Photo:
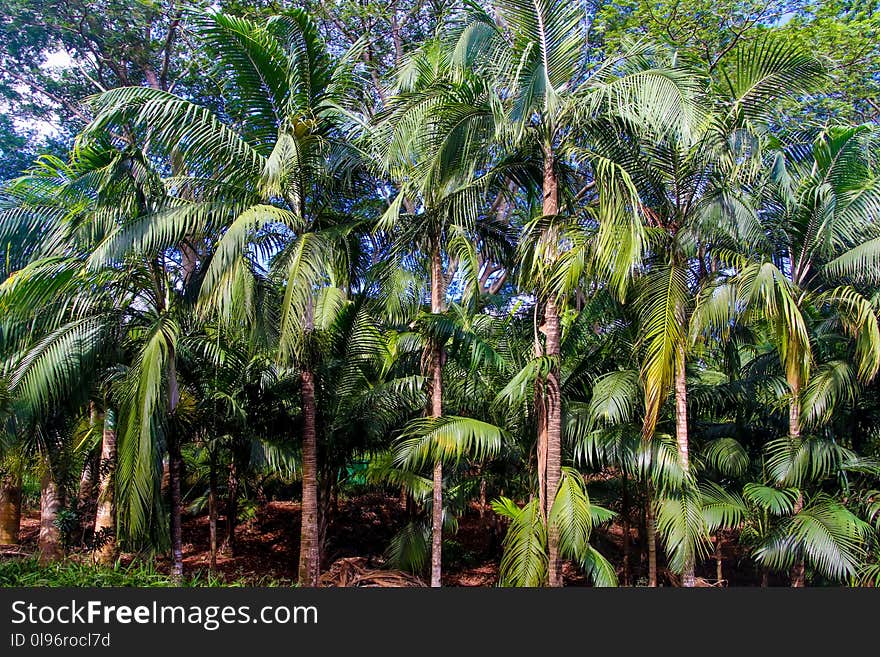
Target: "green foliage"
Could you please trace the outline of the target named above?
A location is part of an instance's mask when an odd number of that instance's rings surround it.
[[[228,582],[210,573],[195,573],[179,581],[175,580],[157,569],[156,564],[152,560],[135,561],[128,565],[122,565],[119,561],[112,566],[96,566],[90,563],[82,563],[70,560],[42,566],[36,558],[19,558],[0,561],[0,586],[9,587],[168,587],[172,586],[207,587],[256,585],[256,582]],[[282,585],[278,582],[265,581],[258,583],[263,586]]]
[[[0,191],[0,474],[34,503],[41,474],[51,473],[69,500],[54,522],[70,537],[79,534],[89,474],[105,435],[117,437],[117,459],[109,492],[116,510],[113,532],[123,550],[166,550],[171,537],[164,468],[181,451],[187,461],[182,503],[197,513],[219,495],[242,521],[301,478],[327,513],[355,462],[365,468],[356,489],[406,495],[408,517],[384,555],[391,566],[425,574],[433,541],[428,520],[438,497],[447,533],[478,499],[494,499],[492,523],[507,524],[500,560],[501,586],[544,586],[555,548],[598,586],[617,585],[617,568],[596,547],[602,526],[652,511],[669,570],[687,576],[708,557],[711,541],[736,534],[755,569],[785,573],[804,564],[814,581],[878,582],[880,298],[876,3],[632,1],[595,6],[547,0],[476,3],[334,3],[303,10],[224,2],[209,8],[115,2],[88,12],[83,4],[2,0],[7,55],[0,64],[0,94],[17,115],[0,122],[4,171],[19,172],[21,155],[44,154]],[[27,560],[0,563],[11,583],[169,584],[150,565],[96,569],[70,561],[41,570]],[[558,420],[562,436],[559,488],[540,499]],[[22,126],[49,120],[59,132],[45,148]],[[299,447],[312,419],[317,443],[317,473]],[[448,534],[446,562],[469,563],[468,547]],[[64,54],[77,63],[52,71],[44,59]]]

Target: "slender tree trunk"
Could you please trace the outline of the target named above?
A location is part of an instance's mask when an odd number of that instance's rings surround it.
[[[84,463],[77,495],[78,507],[78,512],[80,515],[79,542],[83,541],[92,527],[95,516],[92,501],[95,491],[96,480],[99,478],[100,462],[93,457],[90,453],[86,458]]]
[[[117,457],[116,433],[113,410],[108,409],[105,414],[105,420],[102,436],[102,446],[99,470],[99,479],[96,514],[95,519],[95,537],[102,539],[94,555],[97,562],[106,564],[112,563],[116,556],[115,517],[115,476]]]
[[[96,472],[95,461],[92,455],[88,455],[84,462],[78,490],[77,498],[81,507],[87,505],[94,492],[94,487],[96,479]]]
[[[543,377],[537,376],[535,382],[534,398],[535,420],[537,429],[536,454],[538,482],[538,496],[541,513],[546,522],[547,496],[546,486],[547,472],[547,448],[548,438],[545,390],[545,382]],[[544,356],[544,347],[541,341],[536,337],[534,347],[534,357],[539,358]]]
[[[97,504],[95,493],[96,485],[100,475],[100,456],[88,452],[83,464],[77,496],[77,511],[79,519],[78,535],[76,541],[79,545],[84,545],[86,537],[94,528],[95,512]],[[97,405],[92,399],[89,403],[89,431],[93,432],[98,421],[98,410]],[[94,498],[95,506],[91,505]]]
[[[688,433],[686,372],[686,363],[684,347],[679,345],[675,354],[674,380],[676,415],[676,439],[679,457],[686,474],[689,470],[689,456]],[[693,555],[690,555],[685,563],[682,575],[682,587],[693,587],[695,583]]]
[[[169,433],[168,442],[169,463],[168,468],[169,475],[170,519],[170,532],[172,555],[172,567],[171,574],[173,579],[179,580],[183,574],[182,531],[182,494],[183,462],[180,437],[173,425]],[[169,359],[169,404],[170,416],[174,415],[180,399],[179,384],[176,369],[176,355],[172,349]]]
[[[723,538],[719,531],[716,537],[715,559],[716,563],[716,581],[720,584],[723,580],[723,561],[722,552]]]
[[[439,459],[434,462],[433,474],[432,513],[431,587],[442,587],[442,540],[443,518],[443,472],[442,463]],[[435,340],[431,348],[431,417],[441,417],[443,413],[443,380],[442,376],[443,356],[443,345]],[[431,311],[436,314],[444,312],[444,281],[439,239],[433,248],[431,256]]]
[[[46,466],[41,481],[40,512],[40,528],[38,544],[41,564],[47,564],[62,558],[63,550],[61,532],[56,523],[59,513],[63,505],[62,493],[51,468]]]
[[[180,445],[175,435],[169,443],[169,468],[170,520],[170,526],[172,554],[172,578],[180,580],[183,574],[182,527],[182,494],[183,460]]]
[[[21,516],[21,479],[18,475],[8,474],[0,477],[0,545],[18,545]]]
[[[333,481],[338,478],[339,472],[334,467],[321,473],[319,478],[318,513],[318,555],[324,554],[327,533],[329,526],[332,521],[331,514],[331,509],[333,502]]]
[[[226,536],[221,551],[230,555],[235,554],[235,532],[237,520],[237,504],[239,484],[237,466],[234,453],[228,469],[227,483],[226,514]]]
[[[646,537],[648,557],[648,585],[651,587],[657,587],[658,582],[657,577],[656,529],[652,495],[649,486],[645,510],[646,522]]]
[[[801,419],[800,382],[798,378],[794,378],[794,380],[790,381],[791,395],[789,425],[790,440],[794,443],[799,442],[801,437]],[[801,588],[805,586],[805,561],[802,553],[800,553],[797,561],[792,568],[790,574],[791,586],[797,588]],[[793,509],[793,514],[797,514],[803,509],[804,503],[803,492],[799,490],[797,499]]]
[[[556,300],[552,294],[545,300],[543,329],[545,340],[544,354],[553,360],[544,387],[544,410],[546,417],[546,469],[544,482],[545,504],[544,513],[548,520],[561,477],[562,407],[559,366],[561,339],[561,324]],[[552,149],[547,145],[544,156],[543,201],[543,215],[550,216],[558,214],[558,181]],[[558,529],[548,521],[548,584],[552,587],[563,586],[561,563],[559,556],[559,542]],[[551,263],[555,260],[557,235],[555,228],[549,228],[542,237]]]
[[[170,461],[163,459],[161,480],[160,487],[160,495],[163,500],[170,499]]]
[[[628,479],[625,470],[622,475],[622,506],[621,510],[622,532],[622,550],[623,554],[622,563],[622,573],[621,582],[623,586],[630,586],[630,529],[629,512]]]
[[[218,547],[217,534],[217,517],[218,519],[216,457],[213,450],[210,455],[209,466],[209,484],[208,499],[209,533],[210,565],[211,570],[217,569],[217,551]]]
[[[304,419],[302,453],[302,503],[299,566],[299,585],[306,587],[317,587],[319,571],[318,500],[316,414],[315,374],[306,368],[301,375],[303,414]]]

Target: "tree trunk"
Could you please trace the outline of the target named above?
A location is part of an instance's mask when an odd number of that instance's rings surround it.
[[[792,396],[789,411],[789,427],[790,439],[792,443],[799,443],[801,436],[801,423],[800,380],[796,377],[789,382]],[[790,574],[791,586],[797,588],[805,587],[805,563],[802,551],[799,551],[798,559],[792,568]],[[799,490],[797,499],[793,509],[793,515],[797,514],[803,509],[804,503],[803,492]]]
[[[21,515],[21,480],[19,476],[7,474],[0,478],[0,545],[18,545]]]
[[[622,573],[621,582],[623,586],[630,586],[630,539],[629,502],[627,476],[626,472],[622,473],[622,505],[621,510],[622,532],[622,550],[623,554],[622,563]]]
[[[723,540],[720,531],[716,537],[715,559],[716,563],[716,581],[720,584],[723,580],[723,563],[722,550]]]
[[[239,484],[237,466],[234,453],[229,466],[227,481],[226,516],[226,535],[221,551],[232,556],[235,552],[235,531],[237,520],[237,501]]]
[[[172,578],[179,580],[183,574],[182,531],[182,494],[183,460],[179,443],[175,435],[169,443],[169,483],[170,505],[170,525],[172,556]]]
[[[217,501],[217,482],[216,457],[213,450],[210,455],[209,464],[209,484],[208,499],[209,533],[210,569],[214,571],[217,567],[217,549],[218,545],[217,536],[217,520],[218,516]]]
[[[544,387],[544,411],[546,419],[546,456],[544,484],[545,498],[545,517],[549,518],[561,477],[562,407],[559,367],[561,336],[561,324],[556,300],[551,293],[545,302],[543,330],[545,337],[544,354],[553,359]],[[548,144],[544,154],[543,205],[542,211],[545,216],[558,215],[558,181],[553,152]],[[548,584],[552,587],[559,587],[563,585],[559,546],[558,529],[548,521]],[[542,238],[550,265],[556,260],[556,228],[547,228]]]
[[[647,498],[645,514],[646,518],[646,537],[648,556],[648,585],[651,587],[657,587],[657,563],[656,540],[656,530],[652,496],[649,487]]]
[[[94,530],[94,524],[97,502],[95,490],[100,474],[100,455],[89,452],[85,457],[82,469],[77,496],[77,503],[76,507],[79,520],[75,542],[81,546],[85,545],[85,540],[89,533]],[[89,433],[94,431],[99,418],[98,407],[93,399],[89,403]]]
[[[115,475],[117,456],[116,434],[113,411],[108,409],[105,414],[105,421],[102,436],[102,445],[99,469],[99,479],[96,514],[95,519],[95,536],[98,541],[95,553],[95,559],[100,563],[108,564],[114,561],[116,554],[115,517]]]
[[[61,532],[56,523],[59,513],[63,505],[62,493],[53,473],[50,467],[46,466],[41,481],[40,512],[40,528],[38,545],[40,563],[44,565],[60,559],[63,555],[63,550]]]
[[[534,395],[535,421],[537,429],[536,453],[538,484],[538,491],[539,505],[542,515],[546,521],[547,498],[546,489],[546,479],[547,445],[548,439],[545,391],[545,382],[543,377],[537,375],[534,385]],[[540,339],[536,336],[534,347],[534,358],[541,358],[544,354],[544,347]]]
[[[676,350],[675,356],[674,375],[676,418],[676,438],[678,454],[686,474],[689,470],[689,455],[687,405],[686,363],[684,347],[680,345]],[[681,582],[683,587],[693,587],[695,583],[693,555],[690,555],[686,561],[683,569]]]
[[[443,518],[443,470],[441,461],[436,459],[433,470],[432,517],[431,587],[442,587],[442,540]],[[443,380],[442,376],[443,356],[443,345],[435,340],[431,348],[431,417],[441,417],[443,413]],[[438,240],[435,244],[431,256],[431,310],[435,315],[444,311],[444,280],[441,254]]]
[[[100,461],[94,458],[93,454],[88,454],[84,462],[77,495],[77,508],[80,520],[78,543],[83,543],[90,530],[94,529],[93,525],[96,507],[92,505],[96,482],[100,475]]]
[[[172,557],[172,578],[176,580],[182,579],[183,571],[182,538],[182,492],[183,462],[180,437],[173,426],[169,432],[168,443],[169,462],[168,467],[168,481],[170,501],[170,526]],[[176,356],[173,350],[169,358],[169,410],[173,417],[180,399],[179,384],[176,371]]]
[[[799,550],[799,555],[794,565],[792,566],[790,574],[791,587],[797,588],[801,588],[805,587],[805,560],[802,551]],[[804,503],[803,493],[799,491],[797,499],[793,508],[793,515],[797,514],[803,509]]]
[[[302,500],[299,566],[299,585],[306,587],[317,587],[319,571],[318,500],[316,414],[316,399],[314,374],[309,370],[304,370],[301,375],[303,414],[304,419],[302,453]]]

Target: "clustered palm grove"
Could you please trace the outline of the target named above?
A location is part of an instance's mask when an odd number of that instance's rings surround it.
[[[39,481],[39,559],[44,563],[84,554],[105,565],[131,552],[166,559],[171,577],[184,577],[185,515],[207,513],[212,557],[234,544],[239,508],[262,482],[285,482],[302,509],[297,582],[314,587],[328,564],[322,550],[335,505],[352,478],[405,502],[409,519],[387,547],[387,564],[441,584],[445,545],[463,514],[476,512],[503,531],[497,581],[504,586],[561,586],[566,572],[599,586],[657,584],[661,570],[683,587],[723,579],[722,548],[736,543],[740,565],[765,583],[876,585],[880,579],[880,431],[878,292],[880,257],[878,134],[872,122],[843,124],[834,113],[804,108],[835,94],[835,63],[761,19],[712,53],[676,47],[651,35],[620,39],[617,49],[592,47],[584,6],[559,0],[499,0],[494,4],[431,5],[437,20],[420,38],[395,44],[391,73],[376,77],[376,41],[355,35],[344,49],[325,35],[327,8],[176,8],[168,34],[186,42],[201,66],[202,83],[176,92],[164,66],[141,82],[103,86],[83,100],[84,119],[68,152],[42,156],[3,187],[0,226],[3,247],[0,544],[18,543],[24,481]],[[600,533],[620,537],[614,559],[595,540]]]

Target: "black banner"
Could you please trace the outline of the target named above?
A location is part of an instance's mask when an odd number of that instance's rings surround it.
[[[428,654],[527,653],[541,654],[562,647],[615,650],[624,655],[639,651],[701,652],[739,645],[745,654],[767,654],[772,650],[801,649],[812,655],[822,643],[844,649],[874,645],[880,597],[873,589],[566,589],[558,590],[468,589],[249,589],[245,588],[123,589],[0,588],[0,656],[35,651],[91,651],[119,654],[129,651],[177,655],[192,649],[249,657],[274,651],[285,655],[312,649],[335,655],[365,650],[393,655],[427,650]]]

